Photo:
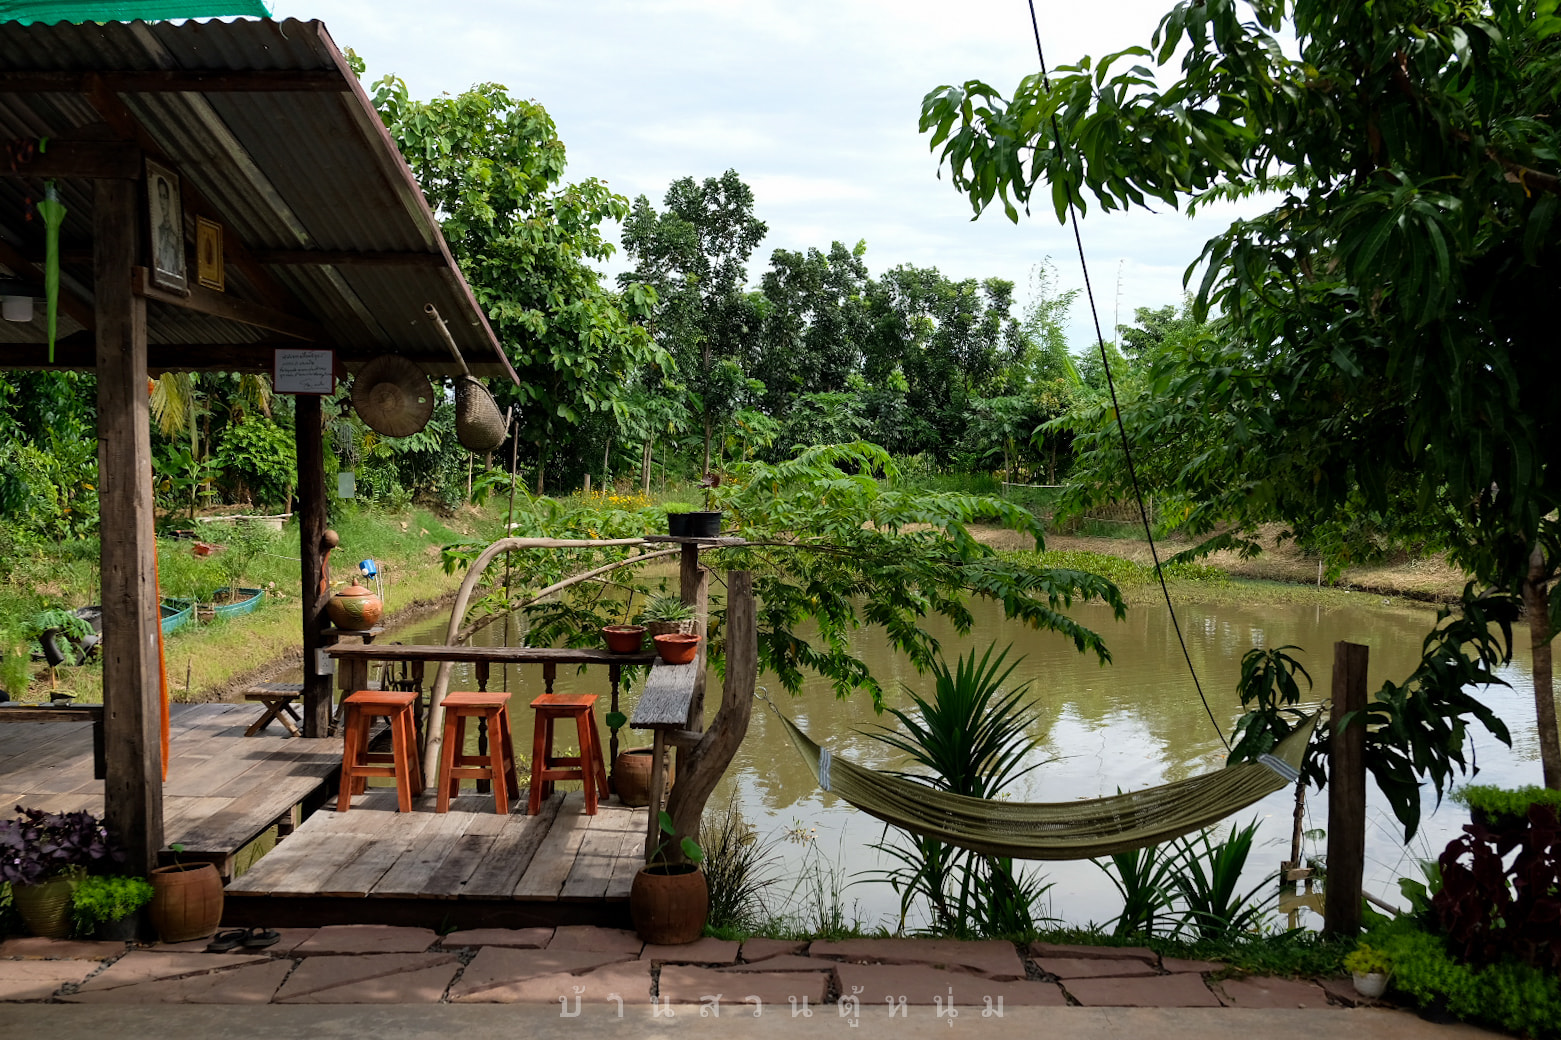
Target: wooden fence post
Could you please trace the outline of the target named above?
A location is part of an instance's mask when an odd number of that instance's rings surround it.
[[[1355,936],[1362,925],[1362,908],[1366,806],[1366,773],[1364,759],[1365,720],[1363,711],[1367,703],[1367,676],[1369,647],[1342,641],[1335,643],[1330,726],[1329,804],[1324,926],[1326,934]],[[1341,725],[1341,719],[1351,713],[1358,713],[1347,727]]]
[[[319,669],[318,652],[328,641],[323,632],[327,625],[325,602],[330,594],[329,588],[321,589],[326,546],[325,541],[328,507],[326,499],[322,399],[314,395],[298,395],[296,399],[295,442],[299,477],[297,500],[300,536],[303,672],[303,731],[305,737],[324,737],[328,735],[333,703],[332,681],[329,672]]]

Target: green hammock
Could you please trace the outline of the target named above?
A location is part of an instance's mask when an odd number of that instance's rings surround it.
[[[1093,858],[1153,845],[1200,830],[1294,783],[1317,719],[1316,713],[1258,762],[1234,764],[1216,771],[1144,790],[1102,798],[1063,803],[1028,803],[981,799],[953,794],[898,776],[870,770],[834,756],[815,743],[771,703],[796,748],[823,789],[888,824],[982,854],[1021,859],[1054,860]]]

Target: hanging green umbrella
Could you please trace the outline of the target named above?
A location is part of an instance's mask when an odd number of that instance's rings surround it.
[[[116,0],[0,0],[0,21],[15,21],[23,23],[98,22],[239,16],[270,17],[269,5],[263,0]]]
[[[56,336],[60,273],[59,262],[59,229],[68,210],[59,199],[55,183],[51,180],[45,184],[45,198],[36,204],[36,210],[44,222],[46,235],[46,248],[44,278],[46,298],[48,341],[48,361],[53,364]]]

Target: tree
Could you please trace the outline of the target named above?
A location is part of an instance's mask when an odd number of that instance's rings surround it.
[[[1551,0],[1474,5],[1441,0],[1353,5],[1304,0],[1202,0],[1174,7],[1144,46],[1021,81],[1010,100],[980,81],[934,90],[924,101],[921,123],[978,213],[997,199],[1012,220],[1045,184],[1059,219],[1092,200],[1106,210],[1158,204],[1193,208],[1208,199],[1273,191],[1279,198],[1267,214],[1236,222],[1206,245],[1193,314],[1201,320],[1215,308],[1229,318],[1222,342],[1164,383],[1175,411],[1218,415],[1230,433],[1187,462],[1184,475],[1207,489],[1192,517],[1197,527],[1281,518],[1305,532],[1352,499],[1387,512],[1407,494],[1422,510],[1451,509],[1442,531],[1453,558],[1486,584],[1524,592],[1529,604],[1546,784],[1561,786],[1561,753],[1549,683],[1549,641],[1561,600],[1548,586],[1561,559],[1555,511],[1561,500],[1561,414],[1550,403],[1561,357],[1554,349],[1553,288],[1561,276],[1561,246],[1554,221],[1560,199],[1561,23]],[[1164,88],[1142,64],[1118,72],[1125,59],[1167,66],[1180,57],[1179,74]],[[1216,489],[1216,474],[1241,476]]]
[[[869,327],[865,297],[870,280],[864,260],[866,241],[860,241],[850,250],[837,240],[826,254],[813,247],[804,253],[778,249],[771,254],[771,266],[762,279],[762,289],[767,306],[762,328],[746,370],[766,385],[762,405],[773,417],[789,416],[793,402],[803,395],[841,393],[861,367],[861,349]],[[813,438],[813,442],[855,440],[856,436]]]
[[[638,263],[635,269],[618,280],[624,287],[637,283],[655,288],[659,302],[650,321],[658,340],[673,354],[704,433],[703,472],[709,472],[712,440],[718,429],[743,403],[747,382],[741,364],[763,320],[758,301],[744,293],[747,260],[767,232],[767,226],[753,215],[754,197],[751,188],[730,168],[720,177],[697,182],[688,176],[672,183],[664,199],[664,211],[658,214],[644,195],[637,198],[624,225],[622,239],[626,253]]]
[[[601,234],[602,223],[627,217],[629,202],[595,178],[564,184],[565,148],[548,113],[538,103],[514,99],[498,84],[481,84],[462,94],[424,102],[411,99],[402,80],[388,76],[376,83],[373,101],[392,136],[410,164],[480,305],[484,308],[522,382],[518,392],[496,387],[499,402],[520,404],[520,436],[536,448],[537,490],[541,493],[549,459],[588,411],[627,412],[622,389],[641,366],[670,367],[671,361],[636,320],[648,317],[656,303],[655,290],[630,280],[618,294],[604,287],[590,262],[607,260],[614,248]]]

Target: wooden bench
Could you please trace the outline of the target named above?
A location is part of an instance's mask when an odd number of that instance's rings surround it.
[[[0,707],[0,722],[89,722],[92,726],[94,779],[101,780],[106,778],[106,760],[103,727],[103,716],[104,710],[102,705],[43,706],[18,706]]]
[[[262,703],[266,709],[262,716],[245,730],[244,736],[253,737],[263,732],[274,718],[292,737],[300,736],[300,730],[293,723],[301,723],[301,718],[292,705],[302,696],[303,684],[261,683],[252,687],[243,694],[243,700]]]

